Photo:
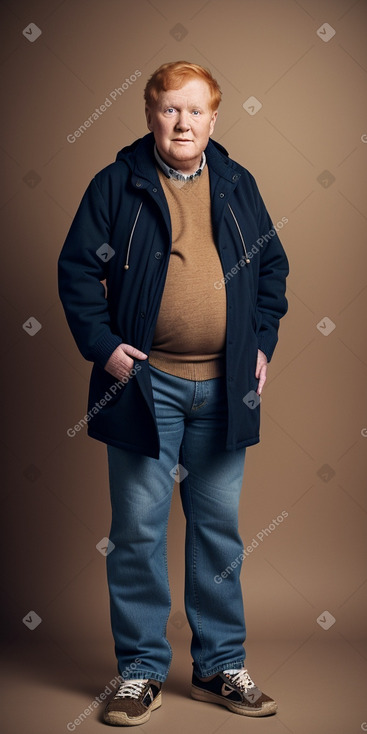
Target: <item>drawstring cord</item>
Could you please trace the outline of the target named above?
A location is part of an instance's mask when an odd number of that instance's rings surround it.
[[[245,256],[245,261],[247,265],[250,264],[250,260],[247,251],[244,239],[239,225],[236,217],[229,203],[228,202],[228,206],[234,220],[241,239],[242,244]]]
[[[129,268],[129,260],[132,240],[134,233],[143,204],[143,202],[141,202],[137,213],[134,222],[130,235],[128,245],[125,264],[123,269],[128,270]],[[249,258],[245,243],[239,224],[235,215],[232,208],[228,202],[228,207],[231,213],[237,228],[240,237],[244,252],[245,256],[245,261],[247,265],[250,264],[250,258]]]
[[[137,223],[140,213],[142,208],[143,202],[141,202],[132,228],[128,244],[126,259],[124,267],[125,271],[129,269],[129,265],[128,263],[129,259],[132,240]]]

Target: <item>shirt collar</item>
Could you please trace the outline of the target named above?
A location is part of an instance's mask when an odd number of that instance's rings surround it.
[[[206,163],[206,157],[204,151],[202,154],[201,164],[195,173],[191,174],[184,174],[169,166],[164,162],[158,152],[156,144],[154,146],[154,154],[157,161],[159,165],[167,177],[182,181],[186,181],[191,180],[201,174],[204,167]]]

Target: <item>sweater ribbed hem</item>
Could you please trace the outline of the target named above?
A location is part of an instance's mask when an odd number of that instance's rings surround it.
[[[109,358],[116,348],[122,343],[122,339],[113,333],[109,333],[102,337],[93,347],[93,355],[89,358],[99,364],[103,367],[105,366]]]
[[[225,360],[223,355],[219,357],[205,361],[185,362],[182,361],[182,355],[171,355],[162,353],[152,350],[149,354],[149,363],[154,367],[162,371],[175,376],[190,380],[198,381],[211,379],[223,376],[225,375]]]

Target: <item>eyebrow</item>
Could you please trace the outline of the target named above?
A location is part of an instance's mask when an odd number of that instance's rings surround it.
[[[162,103],[162,107],[166,108],[168,107],[172,107],[176,109],[179,109],[181,105],[173,103],[173,102],[166,101]],[[203,108],[201,104],[193,104],[189,106],[189,108],[194,109],[202,110]]]

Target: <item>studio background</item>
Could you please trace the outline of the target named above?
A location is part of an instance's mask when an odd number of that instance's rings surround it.
[[[342,0],[214,0],[194,2],[65,0],[0,3],[2,35],[0,55],[2,109],[0,155],[4,178],[0,199],[2,242],[2,460],[1,507],[2,529],[2,691],[5,703],[1,727],[3,732],[65,732],[117,673],[111,633],[104,556],[96,546],[109,534],[110,510],[105,446],[87,437],[85,427],[71,438],[66,432],[85,416],[90,364],[84,361],[71,338],[57,292],[56,261],[81,197],[94,174],[115,159],[116,151],[146,133],[143,92],[148,77],[162,62],[185,59],[208,67],[221,85],[223,97],[213,138],[227,148],[230,155],[253,173],[274,223],[287,219],[279,234],[289,258],[291,272],[288,283],[289,312],[281,323],[279,344],[270,365],[262,402],[261,443],[247,452],[239,525],[245,548],[255,541],[244,562],[242,574],[248,638],[249,673],[279,702],[279,713],[267,721],[241,720],[224,709],[192,701],[189,697],[191,674],[190,635],[183,604],[184,519],[176,485],[169,526],[169,567],[173,605],[167,631],[175,654],[162,707],[145,726],[147,732],[238,732],[282,734],[352,734],[367,730],[366,561],[366,464],[367,442],[366,381],[367,352],[366,207],[367,120],[366,115],[366,1]],[[102,731],[102,704],[73,726],[79,732]],[[99,115],[78,137],[76,132],[98,107]]]

